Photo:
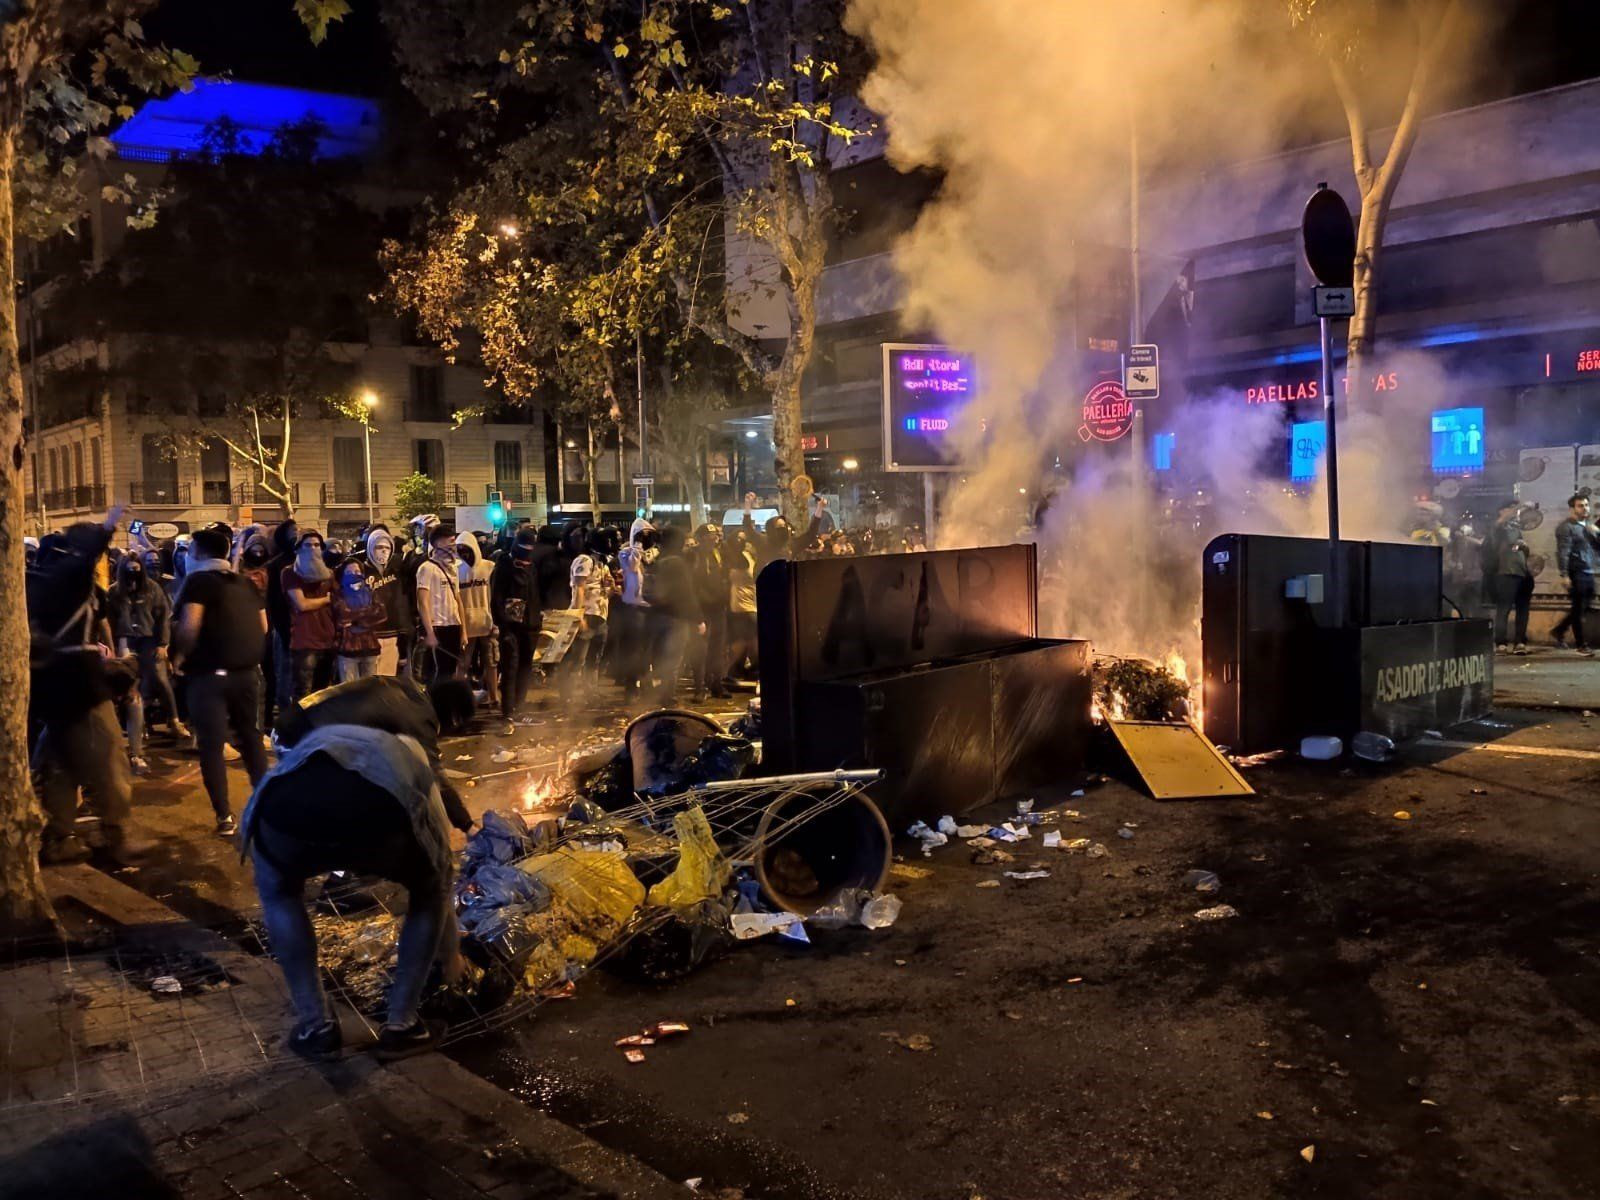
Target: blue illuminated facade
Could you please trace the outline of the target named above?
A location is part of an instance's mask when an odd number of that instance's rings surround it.
[[[380,137],[381,113],[378,103],[368,99],[267,84],[201,79],[190,90],[146,103],[109,137],[119,157],[130,160],[162,162],[201,154],[207,128],[224,117],[238,126],[241,150],[258,155],[282,126],[314,118],[326,130],[319,140],[319,156],[327,158],[361,157],[374,150]]]

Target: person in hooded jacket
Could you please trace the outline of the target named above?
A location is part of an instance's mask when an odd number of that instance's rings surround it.
[[[456,535],[459,598],[463,621],[464,659],[468,675],[479,679],[489,704],[498,708],[499,698],[497,679],[498,646],[496,642],[490,595],[493,564],[489,562],[476,535],[464,529]]]
[[[79,788],[87,789],[93,796],[107,850],[121,862],[135,858],[146,848],[135,843],[129,834],[132,782],[115,704],[121,686],[134,683],[132,671],[120,680],[118,664],[107,660],[108,648],[96,643],[101,623],[95,592],[95,576],[122,510],[113,507],[103,525],[83,523],[42,539],[38,558],[26,578],[26,596],[32,643],[30,659],[30,726],[40,729],[32,760],[38,774],[40,799],[47,821],[41,856],[45,863],[79,862],[90,855],[76,831]]]
[[[171,628],[171,605],[163,589],[148,577],[143,561],[131,552],[118,563],[116,584],[109,594],[110,619],[119,654],[134,656],[138,665],[140,690],[144,702],[137,709],[130,705],[130,722],[137,720],[139,725],[137,740],[141,743],[144,726],[144,705],[158,700],[166,715],[169,730],[174,737],[187,739],[190,733],[181,720],[167,662]],[[129,729],[130,750],[137,770],[142,756],[133,730]]]
[[[644,591],[646,562],[654,558],[657,534],[653,525],[639,517],[630,528],[629,542],[618,554],[621,583],[617,603],[611,607],[608,634],[614,649],[611,659],[614,679],[630,697],[647,675],[650,664],[649,648],[648,605]]]
[[[278,524],[272,531],[269,539],[272,552],[265,565],[267,584],[265,602],[273,648],[272,675],[274,679],[275,711],[281,711],[292,699],[294,694],[292,653],[290,647],[292,631],[292,613],[282,586],[284,570],[293,565],[298,530],[296,522],[291,518]]]
[[[569,561],[563,553],[562,532],[553,525],[548,524],[538,527],[533,554],[533,567],[539,587],[541,610],[546,611],[561,611],[570,607],[570,599],[568,579]]]
[[[437,515],[429,513],[416,515],[408,522],[409,542],[400,557],[397,571],[403,596],[402,603],[411,616],[411,625],[402,628],[399,650],[402,663],[402,673],[408,673],[414,678],[421,678],[425,667],[431,666],[431,657],[418,652],[419,620],[417,602],[417,576],[421,567],[431,556],[430,533],[440,523]]]
[[[597,676],[600,660],[605,651],[611,590],[611,575],[605,561],[604,540],[591,535],[585,549],[573,559],[570,569],[570,588],[573,607],[581,615],[579,632],[562,665],[562,693],[569,700],[586,691]]]
[[[281,572],[282,587],[290,613],[289,647],[294,667],[290,698],[296,700],[333,682],[336,636],[332,607],[336,584],[325,560],[323,539],[317,530],[305,530],[297,538],[294,563]]]
[[[675,700],[679,675],[693,637],[706,631],[690,568],[684,554],[685,536],[680,528],[668,525],[660,531],[658,556],[646,566],[644,593],[649,607],[647,627],[649,631],[650,653],[656,684],[655,704],[669,708]]]
[[[524,701],[532,678],[536,640],[542,624],[539,589],[533,565],[535,545],[531,531],[518,532],[510,551],[495,564],[490,581],[490,612],[499,633],[499,684],[501,714],[508,721]]]
[[[384,618],[381,604],[373,595],[364,564],[354,559],[340,564],[335,573],[338,586],[333,595],[333,609],[339,682],[345,682],[378,674],[379,637],[378,632]]]
[[[363,544],[363,561],[369,588],[384,617],[376,630],[379,644],[377,674],[389,676],[395,675],[404,656],[400,652],[403,637],[409,650],[409,633],[414,627],[415,619],[401,585],[394,537],[385,525],[375,524],[367,531]]]

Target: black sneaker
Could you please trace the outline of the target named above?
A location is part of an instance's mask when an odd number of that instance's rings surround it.
[[[385,1025],[380,1031],[376,1054],[380,1061],[393,1061],[437,1049],[442,1029],[432,1023],[420,1019],[408,1028],[398,1029]]]
[[[229,814],[217,818],[215,829],[216,835],[220,837],[233,837],[237,830],[237,824],[235,818]]]
[[[341,1031],[337,1022],[332,1021],[314,1026],[297,1025],[288,1038],[286,1044],[290,1051],[300,1057],[312,1062],[330,1062],[338,1059],[342,1045]]]

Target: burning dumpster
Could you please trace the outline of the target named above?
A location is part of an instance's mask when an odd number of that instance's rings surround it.
[[[968,811],[994,798],[1066,778],[1083,767],[1090,737],[1091,657],[1087,641],[1038,638],[1035,547],[1015,545],[892,555],[772,562],[757,580],[765,769],[781,772],[876,766],[886,773],[875,794],[894,828],[916,818]]]

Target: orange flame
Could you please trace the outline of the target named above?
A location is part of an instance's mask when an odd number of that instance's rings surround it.
[[[521,800],[521,808],[523,812],[534,812],[552,807],[557,791],[555,776],[547,775],[535,780],[530,773],[528,781],[523,790]]]

